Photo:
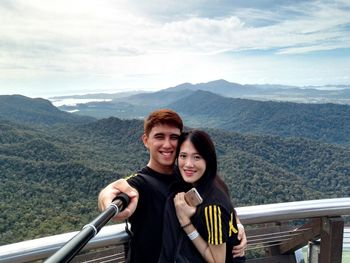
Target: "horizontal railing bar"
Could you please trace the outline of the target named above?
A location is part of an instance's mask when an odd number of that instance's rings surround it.
[[[302,235],[300,234],[292,234],[286,235],[286,234],[284,235],[280,235],[272,237],[268,237],[254,238],[255,239],[248,238],[248,242],[251,243],[258,243],[263,241],[266,242],[272,242],[277,240],[278,239],[286,237],[293,237]]]
[[[278,243],[266,245],[261,245],[263,244],[256,246],[258,245],[253,246],[249,246],[249,244],[246,250],[247,251],[249,251],[263,248],[274,247],[282,244],[282,242],[280,242]]]
[[[78,233],[78,231],[36,239],[7,245],[0,246],[0,262],[12,263],[13,262],[19,263],[24,262],[33,261],[49,257]],[[95,237],[91,239],[89,243],[85,246],[84,250],[98,248],[113,245],[123,244],[129,240],[129,236],[125,231],[125,223],[123,224],[118,224],[104,227]]]
[[[350,215],[350,198],[336,198],[332,199],[327,199],[304,201],[290,202],[284,203],[260,205],[235,208],[241,221],[245,224],[257,224],[262,223],[283,221],[295,219],[310,218],[327,216],[329,217],[333,216]]]
[[[253,238],[262,236],[262,235],[266,237],[279,235],[280,234],[289,234],[300,233],[297,235],[303,234],[301,233],[309,230],[312,228],[306,228],[304,229],[298,229],[292,230],[280,231],[271,233],[267,233],[256,235],[249,235],[250,238]]]
[[[113,259],[117,258],[118,260],[118,256],[120,260],[121,259],[119,254],[113,254],[115,255],[110,255],[102,257],[99,257],[98,260],[106,260],[106,259],[108,260],[112,258]],[[90,260],[84,260],[84,263],[91,263],[96,261],[98,259],[94,259]]]
[[[276,246],[277,242],[279,243],[283,243],[285,241],[289,241],[293,239],[291,238],[287,237],[285,238],[277,239],[273,241],[271,240],[272,241],[256,242],[250,245],[253,246],[258,244],[266,246],[268,244],[273,244],[273,246]],[[249,242],[248,244],[250,244]]]

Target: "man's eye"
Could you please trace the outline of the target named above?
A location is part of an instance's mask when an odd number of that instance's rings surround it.
[[[170,139],[173,140],[178,140],[179,138],[179,136],[175,135],[173,136],[171,136]]]

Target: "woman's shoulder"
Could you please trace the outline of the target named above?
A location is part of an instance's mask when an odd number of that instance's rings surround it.
[[[208,193],[205,197],[203,201],[203,207],[212,206],[220,207],[223,209],[227,210],[227,212],[229,212],[233,209],[231,201],[227,195],[223,191],[216,187],[213,187]]]

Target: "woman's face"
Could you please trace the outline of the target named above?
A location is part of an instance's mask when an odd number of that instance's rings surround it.
[[[178,166],[181,174],[184,181],[192,184],[198,181],[203,175],[206,169],[206,162],[203,158],[197,151],[192,143],[188,140],[187,140],[182,143],[180,150],[178,158]]]

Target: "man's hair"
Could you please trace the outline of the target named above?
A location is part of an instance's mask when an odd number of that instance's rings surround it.
[[[183,129],[183,123],[181,118],[176,112],[169,109],[161,109],[153,112],[144,120],[144,132],[147,136],[150,133],[153,127],[160,124],[173,126],[179,129],[181,133]]]

